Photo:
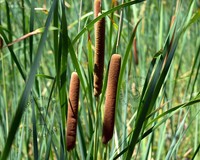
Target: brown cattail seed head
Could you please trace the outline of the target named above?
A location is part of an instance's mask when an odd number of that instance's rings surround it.
[[[113,54],[111,58],[109,70],[108,76],[108,80],[106,92],[105,107],[104,117],[103,128],[103,133],[102,140],[104,144],[108,144],[106,143],[111,139],[113,135],[114,125],[115,113],[116,95],[117,91],[118,79],[120,71],[121,61],[121,56],[117,54]]]
[[[133,43],[133,52],[135,65],[138,65],[138,56],[137,43],[136,38],[134,38]]]
[[[79,89],[80,83],[78,75],[76,72],[73,72],[71,76],[70,86],[69,91],[68,111],[67,120],[67,130],[66,137],[67,149],[68,151],[74,148],[76,140],[76,135],[77,121],[78,111],[79,93]]]
[[[101,12],[101,0],[95,0],[94,3],[94,18],[97,18],[99,13]]]
[[[97,22],[95,32],[95,53],[94,70],[94,94],[95,96],[99,96],[101,92],[102,88],[103,77],[104,63],[104,56],[105,38],[105,18],[103,18]]]
[[[0,49],[4,48],[3,47],[3,39],[0,35]]]

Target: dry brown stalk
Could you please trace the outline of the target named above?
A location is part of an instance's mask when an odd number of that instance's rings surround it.
[[[118,79],[120,71],[121,61],[121,56],[118,54],[113,54],[111,58],[109,69],[108,78],[108,80],[106,92],[105,109],[104,114],[103,129],[103,133],[102,140],[104,144],[107,144],[110,139],[111,139],[113,135],[114,125],[115,113],[116,95],[117,91]]]

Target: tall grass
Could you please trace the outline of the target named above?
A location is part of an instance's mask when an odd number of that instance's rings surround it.
[[[138,0],[132,1],[72,1],[56,0],[46,1],[22,0],[20,1],[0,1],[0,136],[0,159],[7,159],[146,159],[200,159],[199,149],[200,143],[200,115],[200,89],[199,85],[200,79],[200,36],[200,15],[199,4],[197,0],[181,1],[183,0],[161,1]],[[103,19],[105,19],[105,47],[101,93],[98,98],[94,96],[95,46],[95,26]],[[67,121],[71,112],[68,101],[71,97],[70,88],[70,79],[73,72],[77,73],[80,83],[78,106],[75,126]],[[104,117],[109,115],[105,110],[108,93],[116,95],[110,99],[116,104],[113,112],[112,129],[113,133],[107,144],[103,144],[102,139],[104,124]],[[118,53],[121,57],[121,66],[118,81],[113,77],[118,87],[108,89],[111,80],[109,67],[112,63],[111,58],[114,53]],[[67,129],[71,124],[76,136],[73,140],[72,147],[68,147]],[[94,2],[101,2],[98,15],[94,16]],[[109,121],[106,125],[111,125]]]

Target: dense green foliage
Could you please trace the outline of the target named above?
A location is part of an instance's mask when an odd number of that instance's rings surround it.
[[[93,11],[93,1],[49,0],[0,0],[0,36],[2,40],[0,45],[0,159],[93,159],[169,159],[200,159],[200,42],[200,0],[162,0],[158,1],[152,0],[119,1],[117,6],[114,0],[110,1],[102,0],[102,14],[94,20]],[[112,139],[106,146],[102,142],[102,126],[110,56],[115,53],[121,54],[121,67],[118,84],[115,115],[115,127]],[[66,138],[65,138],[70,76],[73,71],[77,72],[81,83],[79,101],[78,121],[76,143],[75,148],[69,153],[66,149]],[[106,23],[104,75],[102,92],[99,98],[95,98],[93,94],[94,46],[94,24],[104,16]],[[134,61],[133,46],[137,52],[138,64]],[[134,40],[136,45],[132,45]]]

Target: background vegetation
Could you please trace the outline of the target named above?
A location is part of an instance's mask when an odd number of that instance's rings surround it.
[[[4,44],[0,51],[0,156],[2,160],[7,159],[117,159],[200,159],[199,149],[200,145],[200,104],[200,17],[200,0],[163,0],[157,1],[153,0],[119,1],[117,6],[114,0],[110,1],[102,0],[102,15],[94,20],[93,15],[93,1],[51,0],[0,0],[0,35]],[[102,124],[104,111],[105,91],[107,83],[108,66],[110,58],[113,53],[119,53],[122,57],[122,63],[118,86],[114,134],[112,139],[106,146],[102,144]],[[81,84],[79,99],[79,105],[76,147],[68,153],[65,147],[65,137],[67,102],[70,78],[72,71],[78,72]],[[93,66],[94,44],[94,23],[106,16],[105,61],[103,91],[97,102],[93,95]],[[133,47],[133,39],[136,38],[138,59],[138,65],[134,64]]]

